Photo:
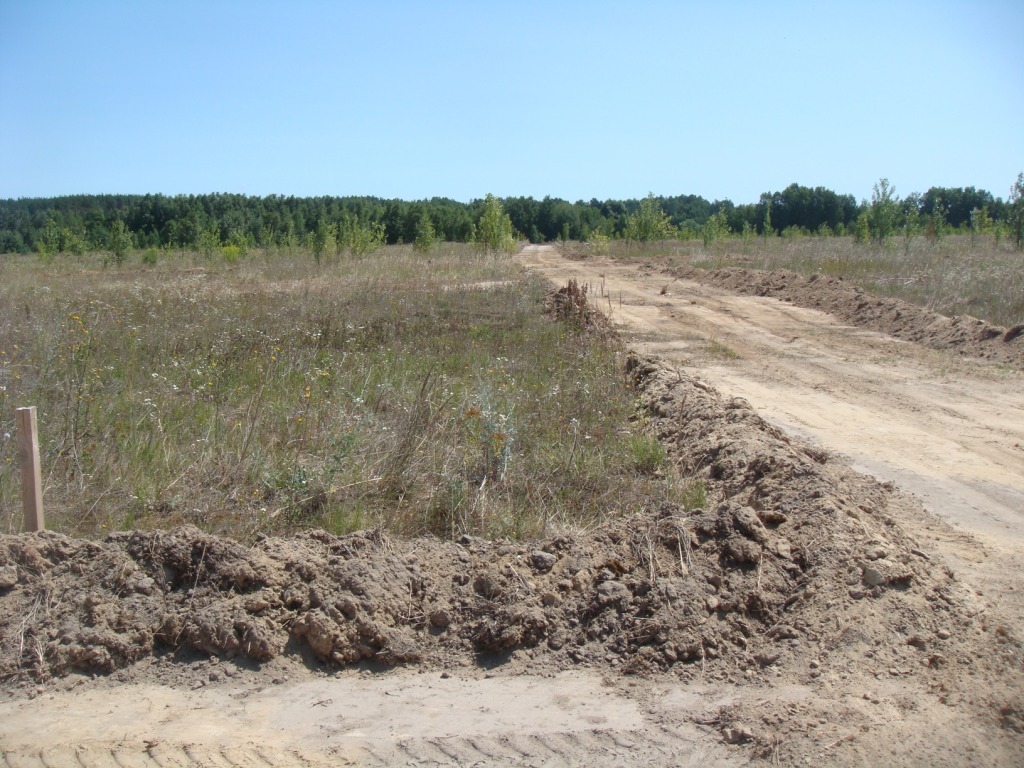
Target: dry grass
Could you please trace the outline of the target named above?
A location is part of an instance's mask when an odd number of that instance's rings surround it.
[[[234,264],[185,254],[162,254],[156,267],[103,270],[97,255],[43,263],[32,257],[0,257],[0,374],[0,435],[13,434],[13,407],[38,405],[48,528],[85,535],[126,527],[164,527],[185,522],[242,538],[315,526],[338,532],[381,525],[397,533],[528,537],[548,530],[585,527],[607,514],[634,512],[676,494],[679,486],[649,453],[622,375],[617,341],[578,323],[554,321],[542,313],[547,287],[517,270],[508,258],[482,256],[467,247],[445,246],[428,259],[403,246],[316,267],[309,253],[249,254]],[[0,442],[0,531],[17,531],[21,518],[14,438]]]
[[[1018,251],[1006,239],[997,245],[993,236],[970,237],[957,235],[934,242],[919,236],[909,243],[901,237],[893,238],[885,248],[854,244],[851,237],[821,237],[731,238],[714,243],[709,251],[698,241],[670,241],[641,245],[618,242],[612,244],[613,257],[666,263],[675,266],[689,265],[711,269],[738,267],[761,269],[787,269],[804,275],[821,274],[847,279],[876,295],[903,299],[946,315],[968,314],[1002,326],[1011,326],[1024,321],[1024,252]]]

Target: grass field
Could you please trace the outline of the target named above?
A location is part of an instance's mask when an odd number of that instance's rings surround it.
[[[713,243],[709,250],[699,241],[667,241],[640,245],[614,241],[610,244],[610,256],[715,269],[733,267],[791,270],[804,275],[823,274],[846,279],[879,296],[900,298],[947,315],[968,314],[1002,326],[1011,326],[1024,321],[1024,252],[1015,249],[1007,239],[997,244],[993,236],[955,235],[933,242],[921,236],[909,242],[899,237],[891,239],[886,247],[855,244],[850,237],[821,237],[729,238]]]
[[[34,257],[0,257],[0,436],[0,531],[20,529],[21,506],[12,410],[38,406],[48,528],[95,536],[110,529],[165,527],[185,522],[242,538],[315,526],[338,532],[379,525],[398,533],[472,534],[516,538],[590,525],[594,520],[693,493],[667,467],[661,446],[646,433],[623,377],[620,347],[614,337],[544,315],[545,285],[528,277],[506,257],[485,257],[466,246],[444,246],[429,258],[400,246],[316,267],[310,253],[250,254],[235,262],[162,252],[155,266],[142,266],[137,253],[125,267],[104,269],[99,256],[59,258],[46,265]]]

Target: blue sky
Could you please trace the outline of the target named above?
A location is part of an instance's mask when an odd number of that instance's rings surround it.
[[[598,199],[687,194],[744,203],[794,182],[867,198],[879,177],[888,177],[900,196],[932,186],[977,186],[1003,198],[1024,163],[1024,3],[1016,2],[624,2],[397,2],[289,2],[0,0],[0,198],[92,193],[243,193],[253,195],[370,195],[411,199],[444,196],[466,201],[486,195]]]

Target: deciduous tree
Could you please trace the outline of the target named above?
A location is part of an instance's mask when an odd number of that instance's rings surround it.
[[[510,253],[515,249],[516,241],[511,220],[504,211],[501,201],[490,193],[485,196],[482,210],[476,226],[475,242],[488,252]]]
[[[110,239],[110,250],[113,255],[114,262],[120,266],[125,262],[134,244],[132,233],[128,231],[125,222],[120,219],[116,219],[112,225]]]
[[[1019,173],[1015,182],[1011,188],[1008,203],[1008,216],[1011,232],[1017,249],[1021,249],[1024,244],[1024,173]]]
[[[639,210],[628,217],[624,233],[625,239],[640,242],[646,242],[669,239],[677,232],[671,223],[667,214],[663,211],[654,195],[650,193],[640,204]]]
[[[895,228],[899,212],[899,204],[895,194],[895,189],[889,182],[887,178],[883,178],[873,186],[872,200],[868,212],[868,228],[871,239],[879,245],[885,245]]]
[[[429,213],[424,211],[421,215],[417,224],[414,243],[414,250],[421,253],[429,253],[433,251],[436,246],[437,238]]]
[[[703,243],[705,248],[710,249],[715,241],[725,237],[729,234],[725,211],[721,210],[711,216],[704,224],[701,231]]]

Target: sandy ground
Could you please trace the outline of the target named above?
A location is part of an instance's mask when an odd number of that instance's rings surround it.
[[[385,676],[342,673],[330,679],[296,680],[302,671],[292,670],[286,683],[266,687],[251,680],[233,685],[189,691],[165,685],[123,685],[47,695],[15,707],[5,704],[0,732],[9,765],[374,765],[655,765],[743,764],[745,757],[689,722],[693,715],[729,702],[735,693],[710,686],[661,691],[666,697],[655,711],[644,707],[621,682],[589,673],[567,673],[550,677],[460,677],[398,670]],[[773,692],[772,697],[799,700],[807,693],[796,688]]]
[[[502,670],[468,665],[461,671],[407,668],[380,674],[354,670],[322,672],[282,657],[249,674],[239,674],[220,661],[198,657],[189,667],[156,658],[105,678],[74,676],[44,687],[8,691],[0,700],[0,764],[17,765],[738,765],[753,762],[813,765],[900,764],[1009,765],[1006,749],[957,725],[961,712],[915,679],[850,671],[821,679],[761,676],[682,681],[670,675],[626,677],[613,669],[530,672],[528,664]],[[563,260],[556,248],[540,246],[523,251],[522,263],[560,285],[575,277],[638,349],[668,358],[728,396],[744,397],[771,424],[918,498],[922,506],[903,504],[898,522],[931,558],[946,562],[977,597],[979,606],[1024,636],[1024,605],[1018,565],[1024,546],[1024,379],[1021,371],[930,350],[837,322],[828,315],[767,298],[743,297],[629,264]],[[746,745],[746,725],[724,728],[723,713],[739,703],[766,724],[785,715],[787,743],[755,752]]]

